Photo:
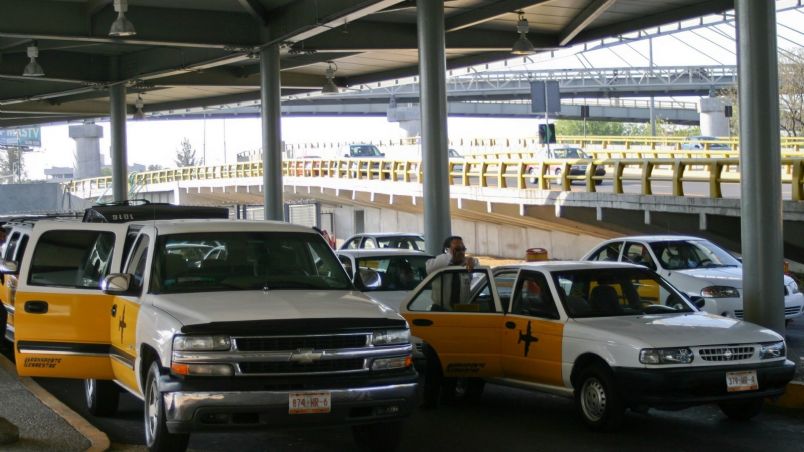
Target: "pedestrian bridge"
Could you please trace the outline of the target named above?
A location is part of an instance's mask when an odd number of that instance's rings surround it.
[[[677,151],[670,149],[614,148],[590,150],[592,158],[587,160],[537,160],[530,151],[488,152],[466,159],[450,159],[448,176],[453,218],[604,238],[623,234],[676,232],[707,236],[737,250],[740,246],[740,161],[735,151]],[[301,158],[282,161],[285,201],[313,200],[331,205],[353,205],[372,206],[419,215],[424,202],[422,189],[423,169],[419,159],[352,159]],[[226,205],[262,205],[262,162],[242,162],[234,164],[177,168],[131,174],[129,180],[130,196],[168,202]],[[804,169],[804,153],[788,143],[780,166],[784,216],[785,258],[804,263]],[[64,186],[67,192],[84,199],[101,200],[111,195],[112,177],[74,180]],[[585,171],[577,175],[569,169],[585,165]],[[605,175],[596,175],[596,168],[605,168]],[[410,229],[421,228],[413,221]]]

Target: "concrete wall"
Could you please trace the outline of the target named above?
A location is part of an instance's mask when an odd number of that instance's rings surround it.
[[[560,259],[578,259],[602,240],[596,237],[579,234],[570,234],[562,232],[492,223],[452,219],[452,230],[454,234],[462,236],[470,254],[515,259],[523,259],[527,248],[539,247],[547,249],[550,257]],[[339,245],[354,233],[354,210],[363,210],[365,217],[365,232],[421,232],[423,228],[423,219],[422,215],[382,208],[348,206],[344,205],[334,209],[335,232]]]

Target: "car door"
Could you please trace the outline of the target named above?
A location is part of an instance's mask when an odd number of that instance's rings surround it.
[[[109,357],[110,345],[108,322],[113,296],[104,294],[100,289],[100,283],[107,274],[119,268],[125,234],[125,226],[108,224],[64,223],[35,229],[30,238],[30,243],[24,255],[15,300],[15,354],[17,371],[20,376],[31,376],[112,379],[112,371]]]
[[[504,319],[499,299],[490,269],[481,267],[469,272],[464,268],[448,267],[432,274],[418,286],[403,308],[403,315],[411,326],[411,334],[421,339],[433,349],[439,358],[444,375],[455,377],[500,377],[501,370],[499,358],[502,324]],[[453,278],[458,278],[458,290],[454,291]]]
[[[505,317],[505,326],[502,341],[502,359],[503,373],[506,378],[554,386],[562,386],[562,347],[564,323],[558,308],[559,300],[554,294],[548,281],[548,275],[536,270],[522,270],[514,287],[509,311]]]
[[[147,287],[150,275],[145,271],[149,268],[148,259],[152,259],[151,245],[151,237],[146,233],[140,233],[133,245],[129,256],[122,272],[132,275],[129,294],[115,296],[110,311],[110,322],[109,326],[111,351],[111,364],[115,380],[136,393],[139,392],[136,374],[136,334],[143,290]]]

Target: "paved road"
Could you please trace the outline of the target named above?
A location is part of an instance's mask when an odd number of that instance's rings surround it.
[[[595,434],[583,427],[575,416],[572,403],[567,399],[490,385],[480,401],[455,407],[442,407],[434,411],[417,411],[408,423],[400,450],[425,452],[506,450],[511,451],[570,450],[600,451],[617,450],[691,451],[709,449],[736,451],[772,450],[776,452],[801,451],[804,446],[804,413],[769,408],[756,420],[746,423],[737,423],[726,420],[716,407],[701,407],[675,412],[652,411],[648,414],[628,413],[622,432],[615,434]],[[233,450],[246,451],[351,451],[355,449],[348,427],[311,430],[284,430],[239,434],[195,434],[189,447],[196,450],[229,452]],[[95,418],[85,412],[81,382],[74,380],[37,379],[43,386],[108,434],[114,444],[142,444],[144,440],[142,425],[142,403],[129,394],[122,394],[120,413],[110,418]],[[804,353],[804,319],[792,323],[788,333],[790,356],[804,369],[801,357]],[[798,378],[804,379],[804,372],[799,372]]]

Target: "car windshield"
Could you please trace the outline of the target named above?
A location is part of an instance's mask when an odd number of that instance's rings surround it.
[[[424,255],[418,256],[379,256],[360,258],[356,260],[359,273],[355,280],[355,284],[361,291],[406,291],[414,289],[426,276],[425,263],[430,256]]]
[[[353,287],[347,275],[327,244],[318,234],[304,233],[243,231],[239,232],[212,232],[185,234],[173,234],[160,236],[157,242],[152,269],[150,292],[155,293],[178,293],[235,290],[277,290],[281,289],[302,290],[347,290]]]
[[[682,295],[652,271],[639,268],[599,268],[590,269],[554,272],[553,277],[562,302],[569,317],[577,318],[646,315],[692,312],[696,310]]]
[[[423,238],[412,236],[395,236],[393,237],[378,237],[377,240],[378,246],[381,248],[402,249],[423,250],[425,249],[425,244]]]
[[[356,145],[351,147],[350,151],[352,156],[361,156],[370,157],[379,156],[380,154],[379,150],[373,145]]]
[[[734,267],[739,267],[740,263],[729,253],[710,242],[705,240],[675,240],[650,243],[650,245],[655,255],[664,269],[669,270],[681,270],[699,268]]]
[[[552,151],[555,157],[555,158],[564,159],[587,159],[590,157],[584,152],[578,148],[559,148]]]

